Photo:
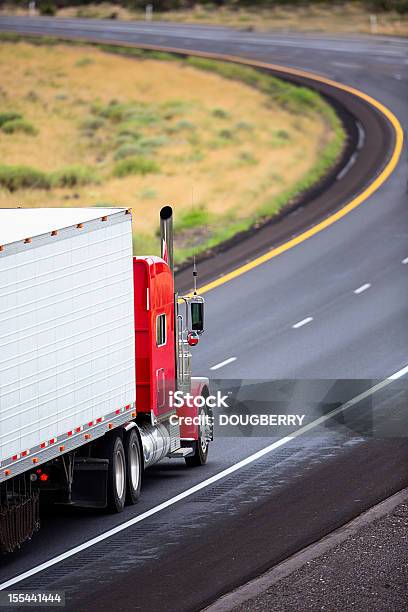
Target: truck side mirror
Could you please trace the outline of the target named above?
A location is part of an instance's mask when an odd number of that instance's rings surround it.
[[[193,297],[190,303],[191,313],[191,323],[192,331],[199,333],[197,334],[202,334],[204,330],[204,302],[203,298],[199,297]]]

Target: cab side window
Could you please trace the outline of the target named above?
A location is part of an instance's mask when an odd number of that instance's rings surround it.
[[[163,346],[165,345],[167,340],[166,325],[166,314],[162,314],[157,317],[156,322],[156,343],[158,347]]]

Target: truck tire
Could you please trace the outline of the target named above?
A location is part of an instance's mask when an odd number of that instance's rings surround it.
[[[140,443],[139,438],[135,429],[131,429],[126,435],[124,439],[124,444],[126,460],[126,466],[127,488],[126,500],[128,504],[135,504],[138,500],[140,496],[142,475],[142,463]]]
[[[194,454],[186,457],[185,458],[186,465],[189,467],[195,467],[204,465],[207,461],[208,456],[209,444],[206,438],[205,428],[200,422],[198,433],[198,440],[194,442]],[[205,416],[205,411],[202,409],[200,412],[200,416]]]
[[[103,450],[103,456],[109,460],[108,470],[107,491],[107,511],[114,513],[118,513],[123,511],[126,498],[126,458],[123,443],[119,436],[107,436]]]

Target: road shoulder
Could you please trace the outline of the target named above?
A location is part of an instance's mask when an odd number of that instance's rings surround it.
[[[261,576],[226,595],[205,609],[205,612],[259,612],[272,609],[276,612],[290,610],[346,610],[365,611],[369,609],[403,611],[408,610],[408,489],[405,489],[373,507],[342,527],[279,564]]]

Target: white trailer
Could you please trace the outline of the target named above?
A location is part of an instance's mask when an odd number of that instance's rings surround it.
[[[135,357],[131,216],[125,209],[4,209],[0,212],[0,482],[75,448],[103,432],[107,422],[118,424],[127,420],[135,402]]]

